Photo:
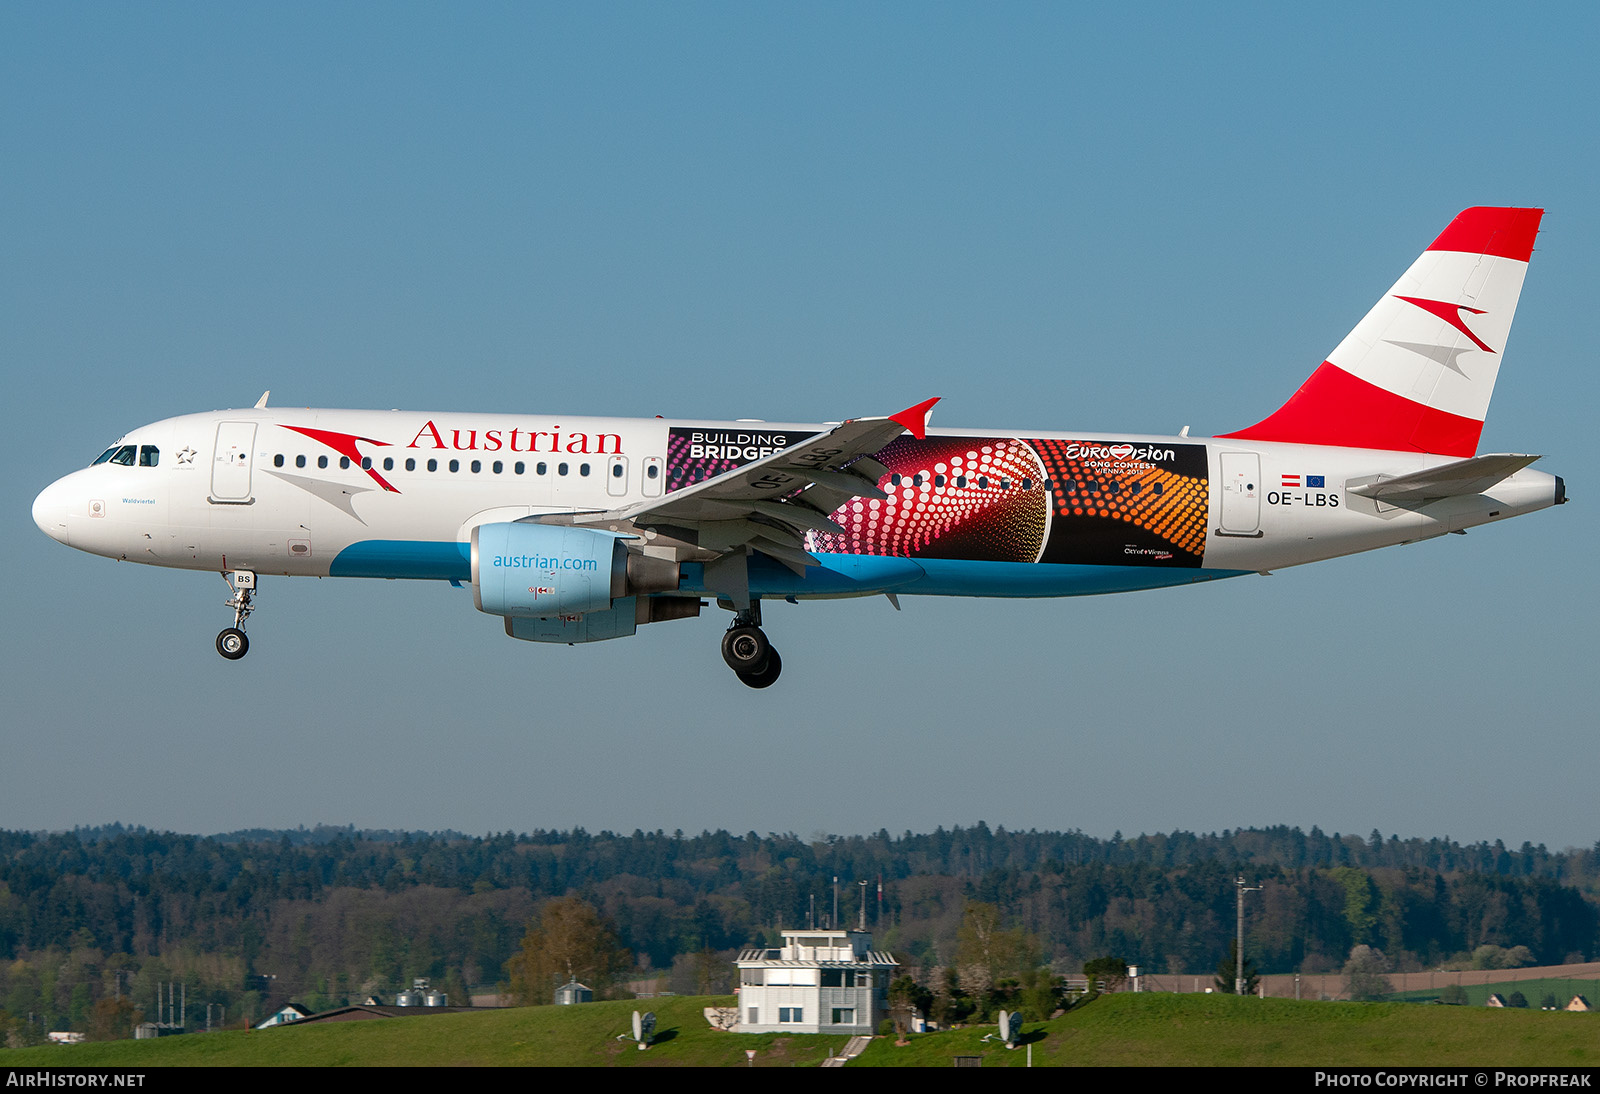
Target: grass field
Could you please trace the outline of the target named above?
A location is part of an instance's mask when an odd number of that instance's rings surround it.
[[[1033,1066],[1181,1066],[1204,1065],[1289,1066],[1474,1066],[1594,1066],[1600,1063],[1600,1016],[1414,1005],[1304,1002],[1219,995],[1128,994],[1105,997],[1050,1023],[1028,1025],[1025,1038],[1033,1041]],[[983,1054],[983,1066],[1024,1066],[1025,1050],[1009,1051],[981,1043],[982,1031],[958,1031],[915,1039],[905,1048],[878,1039],[855,1065],[948,1066],[955,1054]]]
[[[1122,994],[1100,998],[1056,1020],[1025,1027],[1035,1066],[1318,1065],[1600,1066],[1600,1015],[1455,1007],[1262,1000],[1221,995]],[[621,1002],[405,1018],[83,1045],[0,1051],[0,1066],[475,1066],[746,1066],[746,1049],[756,1050],[756,1066],[815,1066],[845,1043],[842,1037],[773,1034],[743,1035],[713,1032],[700,1015],[705,1005],[731,1005],[733,1000],[679,997],[650,1001],[658,1016],[658,1044],[644,1052],[615,1037],[629,1028],[631,1012],[644,1004]],[[880,1037],[851,1066],[949,1066],[955,1056],[982,1056],[984,1066],[1024,1066],[1028,1052],[984,1041],[993,1026],[916,1036],[904,1047]]]

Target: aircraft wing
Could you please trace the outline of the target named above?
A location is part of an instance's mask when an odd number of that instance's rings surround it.
[[[1448,497],[1484,493],[1502,481],[1541,458],[1537,455],[1503,454],[1486,454],[1352,488],[1351,492],[1391,504],[1414,503],[1436,500]]]
[[[809,530],[842,531],[827,515],[855,497],[887,498],[877,483],[888,470],[870,456],[907,431],[921,440],[935,397],[889,417],[852,419],[808,440],[668,495],[608,512],[583,514],[575,519],[582,524],[629,522],[636,527],[683,529],[691,532],[699,547],[721,554],[746,546],[768,555],[802,574],[805,567],[820,563],[804,549],[804,537]]]

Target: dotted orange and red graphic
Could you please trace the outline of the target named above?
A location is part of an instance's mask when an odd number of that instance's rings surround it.
[[[1056,554],[1076,554],[1073,540],[1091,536],[1104,540],[1111,530],[1102,522],[1117,522],[1124,540],[1122,562],[1199,562],[1205,545],[1208,493],[1203,446],[1168,446],[1157,455],[1140,460],[1137,446],[1107,442],[1083,442],[1068,440],[1031,440],[1051,480],[1052,504],[1057,520],[1047,561],[1057,561]],[[1147,553],[1167,544],[1175,555],[1169,560]],[[1147,545],[1151,536],[1159,545]],[[1080,561],[1063,556],[1059,561]]]
[[[829,515],[845,529],[842,533],[812,532],[807,541],[810,550],[832,553],[1036,563],[1042,553],[1049,520],[1050,496],[1045,471],[1033,450],[1023,441],[1010,438],[932,437],[922,440],[902,436],[873,457],[891,472],[877,482],[888,499],[854,499]]]

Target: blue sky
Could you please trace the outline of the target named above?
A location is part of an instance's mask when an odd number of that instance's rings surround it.
[[[13,455],[0,494],[12,579],[0,585],[6,727],[0,742],[0,827],[51,828],[116,821],[189,831],[320,823],[490,831],[560,826],[858,833],[974,822],[1110,833],[1268,825],[1586,846],[1595,842],[1593,663],[1592,351],[1582,329],[1596,281],[1595,11],[1573,3],[1515,17],[1501,6],[1069,5],[846,4],[352,5],[0,5],[0,374]],[[428,583],[266,580],[244,662],[217,658],[211,638],[229,620],[221,578],[110,563],[51,543],[30,522],[32,496],[136,424],[257,399],[300,405],[818,420],[884,413],[939,394],[938,425],[1213,434],[1256,422],[1287,396],[1458,210],[1481,203],[1548,208],[1480,450],[1545,452],[1576,504],[1439,541],[1191,589],[1061,601],[872,600],[769,608],[786,675],[770,692],[747,692],[719,662],[721,614],[645,628],[634,640],[567,649],[514,642],[460,590]]]

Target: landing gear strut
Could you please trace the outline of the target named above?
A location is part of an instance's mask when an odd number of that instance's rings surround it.
[[[244,657],[249,648],[249,642],[243,628],[245,621],[253,610],[253,596],[256,586],[255,572],[239,570],[224,575],[232,594],[224,606],[234,608],[234,626],[224,629],[216,636],[216,649],[225,659],[236,660]]]
[[[752,601],[750,608],[736,612],[732,624],[722,639],[722,653],[725,661],[743,683],[752,688],[766,688],[777,680],[782,670],[781,658],[760,627],[761,619],[759,601]]]

